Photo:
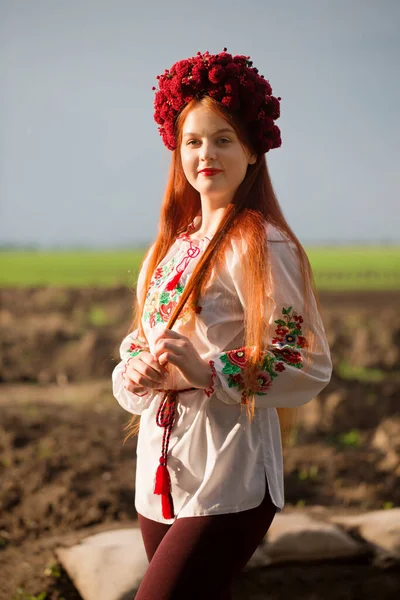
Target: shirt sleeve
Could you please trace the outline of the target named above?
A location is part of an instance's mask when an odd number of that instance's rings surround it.
[[[117,401],[124,409],[133,414],[141,414],[150,404],[157,393],[156,389],[152,388],[144,388],[138,393],[131,392],[125,389],[125,374],[129,361],[143,351],[150,351],[145,339],[139,337],[138,330],[134,330],[125,337],[120,346],[119,352],[121,361],[117,364],[112,373],[112,380],[113,394]],[[143,263],[138,277],[137,286],[137,294],[140,294],[143,284],[145,271],[152,251],[153,245],[149,251]]]
[[[332,371],[331,356],[322,320],[312,290],[310,290],[310,304],[306,321],[304,314],[305,305],[302,279],[296,245],[282,235],[281,239],[268,239],[272,287],[272,314],[269,319],[271,335],[265,341],[261,361],[258,363],[254,386],[246,391],[254,393],[255,407],[297,407],[310,401],[329,383]],[[222,401],[228,404],[237,404],[245,401],[245,389],[243,375],[247,360],[247,347],[240,347],[218,353],[212,357],[210,363],[215,371],[215,394]],[[229,270],[238,296],[244,308],[245,302],[243,279],[243,271],[240,258],[237,252],[232,255]],[[271,314],[270,306],[267,314]]]

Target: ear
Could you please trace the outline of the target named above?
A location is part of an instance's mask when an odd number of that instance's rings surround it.
[[[248,159],[248,164],[252,164],[251,165],[255,164],[255,163],[257,159],[257,155],[255,154],[251,154]]]

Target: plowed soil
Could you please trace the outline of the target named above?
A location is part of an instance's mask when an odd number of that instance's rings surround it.
[[[29,599],[21,593],[16,595],[18,586],[33,596],[46,591],[46,600],[76,600],[79,596],[64,573],[52,568],[55,546],[101,530],[133,525],[136,517],[134,506],[135,439],[123,444],[123,428],[129,418],[112,396],[110,374],[118,358],[118,345],[129,326],[132,293],[123,288],[79,290],[37,288],[29,290],[1,290],[0,429],[0,599]],[[301,506],[305,512],[324,507],[326,511],[354,512],[400,506],[400,481],[399,356],[400,326],[398,312],[400,293],[381,293],[321,294],[323,313],[335,367],[332,381],[319,397],[299,411],[296,443],[285,451],[285,475],[286,511]],[[335,599],[397,598],[400,588],[400,576],[394,567],[383,570],[373,565],[370,556],[351,564],[341,564],[275,567],[255,573],[242,575],[237,585],[235,598],[270,598]],[[344,377],[340,366],[345,363],[365,374],[378,373],[376,377]]]

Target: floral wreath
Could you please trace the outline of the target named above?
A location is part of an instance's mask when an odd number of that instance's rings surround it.
[[[270,83],[253,66],[249,56],[238,55],[232,56],[225,47],[222,53],[211,55],[207,50],[203,55],[199,52],[194,57],[179,61],[161,75],[157,76],[159,89],[152,87],[156,92],[154,102],[154,119],[159,126],[159,131],[165,145],[170,150],[176,150],[175,123],[177,117],[186,104],[195,98],[199,99],[207,95],[216,100],[230,112],[236,115],[246,128],[255,151],[260,154],[281,146],[280,128],[273,122],[280,117],[280,97],[273,96]]]

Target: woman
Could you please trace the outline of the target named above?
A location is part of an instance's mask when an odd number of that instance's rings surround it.
[[[273,96],[270,84],[253,68],[248,56],[232,56],[225,50],[217,55],[203,54],[179,62],[160,76],[155,99],[155,118],[165,145],[173,151],[171,170],[161,211],[159,233],[144,259],[138,280],[135,320],[120,349],[121,361],[113,371],[113,392],[120,405],[135,415],[130,425],[138,431],[135,505],[150,565],[137,594],[137,600],[190,598],[229,599],[232,579],[244,566],[266,534],[276,512],[284,507],[282,447],[295,408],[309,401],[329,383],[332,365],[308,260],[302,246],[284,218],[270,181],[264,153],[281,145],[280,131],[275,122],[280,113],[280,99]]]

